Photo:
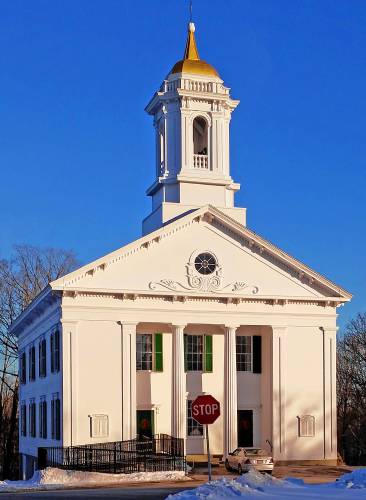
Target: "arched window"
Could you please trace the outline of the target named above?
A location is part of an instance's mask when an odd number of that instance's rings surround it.
[[[196,117],[193,122],[193,136],[194,150],[194,154],[204,155],[208,155],[208,128],[206,120],[202,117]]]
[[[208,154],[208,125],[206,120],[202,117],[196,117],[193,122],[193,164],[194,168],[209,169]]]
[[[164,120],[162,119],[158,122],[157,133],[157,176],[164,176],[165,172],[165,141],[164,124]]]

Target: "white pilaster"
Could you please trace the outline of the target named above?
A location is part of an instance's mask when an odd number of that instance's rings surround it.
[[[121,325],[121,377],[122,399],[122,440],[128,440],[136,437],[136,323],[122,322],[118,323]]]
[[[323,334],[323,414],[324,459],[329,460],[337,458],[336,407],[336,328],[322,328]]]
[[[186,379],[184,363],[184,331],[185,325],[173,325],[172,360],[172,436],[180,438],[186,438]]]
[[[62,369],[63,379],[62,395],[60,394],[62,402],[62,426],[61,433],[63,446],[72,446],[78,443],[77,433],[78,415],[78,410],[77,406],[78,400],[78,364],[77,333],[77,321],[61,321],[62,325]]]
[[[286,332],[286,327],[282,326],[272,326],[272,335],[272,435],[273,455],[276,460],[285,460],[286,456],[285,441],[285,435],[286,431],[285,424],[285,410],[286,406],[285,391],[284,360]]]
[[[236,332],[237,326],[225,326],[225,344],[224,383],[225,388],[224,397],[224,453],[226,454],[233,451],[238,446],[237,433],[237,381],[236,358]]]

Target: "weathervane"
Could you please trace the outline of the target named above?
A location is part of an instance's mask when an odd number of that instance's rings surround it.
[[[190,18],[190,22],[192,22],[192,16],[193,4],[192,0],[190,0],[189,5]]]

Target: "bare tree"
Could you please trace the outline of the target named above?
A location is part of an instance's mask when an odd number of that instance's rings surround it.
[[[42,290],[52,281],[66,274],[76,268],[78,263],[73,252],[64,250],[49,248],[43,249],[27,245],[19,245],[14,247],[14,251],[10,259],[0,260],[0,469],[2,477],[10,478],[16,476],[17,468],[18,427],[17,422],[18,392],[18,350],[17,339],[9,330],[10,325]]]
[[[356,465],[365,463],[366,459],[366,313],[359,314],[352,320],[348,323],[344,336],[338,341],[337,356],[337,375],[338,397],[338,439],[340,447],[340,451],[347,463]]]

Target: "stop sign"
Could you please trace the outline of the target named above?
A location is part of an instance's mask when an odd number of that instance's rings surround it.
[[[213,424],[220,415],[220,404],[213,396],[209,395],[203,395],[197,397],[192,403],[192,418],[201,424]]]

